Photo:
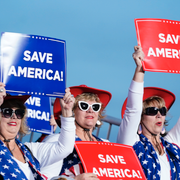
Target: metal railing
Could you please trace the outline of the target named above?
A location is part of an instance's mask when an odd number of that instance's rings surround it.
[[[109,124],[107,135],[106,139],[109,140],[110,135],[112,126],[113,125],[119,126],[121,122],[121,119],[110,116],[107,116],[104,118],[100,120]],[[99,132],[101,128],[100,126],[97,130],[96,135],[97,136],[99,136]]]
[[[101,119],[101,121],[107,123],[108,125],[108,129],[106,138],[108,141],[111,133],[111,130],[113,125],[118,126],[120,125],[121,121],[121,119],[110,116],[106,116],[105,118]],[[33,141],[34,133],[35,132],[32,132],[30,133],[29,142],[32,142]],[[97,128],[96,135],[98,138],[100,131],[100,130],[104,127],[100,126],[102,127]],[[23,138],[24,137],[20,137],[21,142]]]

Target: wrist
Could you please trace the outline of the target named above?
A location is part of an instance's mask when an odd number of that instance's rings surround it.
[[[62,116],[65,117],[73,117],[73,115],[72,110],[62,110]]]

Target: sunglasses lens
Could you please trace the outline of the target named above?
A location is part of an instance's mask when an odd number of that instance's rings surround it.
[[[148,115],[153,116],[157,114],[158,110],[157,108],[153,107],[148,107],[150,108],[146,108],[146,113],[144,114]]]
[[[159,109],[155,107],[149,107],[145,109],[145,114],[151,116],[153,116],[157,114],[159,110],[159,112],[160,112],[162,116],[166,116],[167,111],[165,107],[163,107]]]
[[[16,108],[15,113],[18,119],[22,119],[24,117],[25,111],[22,109],[17,109]]]
[[[11,118],[13,113],[14,113],[14,111],[10,108],[4,108],[6,109],[2,109],[3,116],[6,118]],[[22,119],[24,117],[25,111],[22,109],[16,109],[15,112],[17,118],[18,119]]]
[[[93,111],[98,112],[99,111],[101,107],[100,104],[93,104],[92,107]]]
[[[8,108],[4,109],[2,109],[3,116],[6,118],[10,118],[12,116],[13,110]]]
[[[87,103],[85,102],[80,102],[79,105],[80,105],[80,109],[84,111],[86,111],[88,108],[89,107]]]
[[[160,109],[159,110],[162,116],[166,116],[167,111],[165,107],[163,107]]]

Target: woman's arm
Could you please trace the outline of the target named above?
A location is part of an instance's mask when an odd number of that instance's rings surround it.
[[[179,118],[176,124],[168,133],[164,138],[165,140],[171,143],[173,143],[179,146],[180,148],[180,118]]]
[[[72,116],[72,110],[74,103],[75,98],[71,96],[70,89],[68,88],[67,87],[65,96],[60,101],[62,111],[61,122],[61,133],[59,134],[58,141],[54,142],[44,143],[28,143],[26,144],[31,150],[33,154],[38,160],[40,162],[40,166],[43,167],[62,160],[73,151],[75,140],[75,127],[74,118],[70,116]]]
[[[30,149],[39,162],[41,167],[43,167],[62,160],[71,153],[72,153],[74,147],[75,139],[75,129],[74,118],[72,117],[68,118],[66,118],[66,121],[62,121],[61,133],[59,134],[58,141],[54,142],[50,142],[34,143],[26,143],[26,144]],[[63,116],[61,120],[65,120],[63,118]]]
[[[135,52],[133,53],[133,57],[136,64],[136,67],[132,82],[131,83],[128,94],[127,104],[126,106],[126,110],[121,123],[119,129],[117,140],[117,143],[125,144],[130,145],[132,146],[138,139],[137,132],[141,117],[142,109],[143,86],[144,74],[141,61],[143,60],[144,56],[144,54],[140,46],[135,46]]]

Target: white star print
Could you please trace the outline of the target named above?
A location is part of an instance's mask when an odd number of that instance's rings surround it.
[[[141,162],[143,163],[143,165],[148,163],[149,162],[145,160]]]
[[[146,169],[148,170],[148,174],[152,174],[151,173],[150,169]]]
[[[167,144],[166,148],[167,146],[167,148],[170,147],[170,144]]]
[[[77,158],[77,154],[72,155],[76,158]]]
[[[157,176],[153,175],[153,179],[156,179],[156,177]]]
[[[152,150],[152,154],[155,154],[157,152],[153,151]]]
[[[3,166],[1,166],[5,168],[3,169],[9,169],[9,165],[8,167],[6,164]]]
[[[160,176],[160,172],[159,169],[157,174]]]
[[[140,158],[143,154],[141,151],[138,156]]]
[[[174,172],[176,172],[176,168],[174,166],[173,171]]]
[[[34,178],[37,178],[37,173],[35,173],[33,174]]]
[[[6,153],[1,150],[0,152],[0,156],[1,155]]]
[[[15,168],[15,171],[19,173],[21,172],[19,170]]]
[[[72,164],[73,162],[74,161],[70,160],[69,159],[68,164]]]
[[[3,177],[5,174],[6,173],[0,172],[0,173]]]
[[[150,157],[151,159],[153,158],[149,155],[147,155],[149,159]]]
[[[155,169],[156,168],[156,164],[154,162],[153,164],[153,168]]]
[[[156,160],[156,161],[159,165],[159,160],[157,159]]]
[[[13,164],[13,162],[9,159],[7,160],[9,164],[10,163]]]
[[[178,149],[178,147],[174,145],[172,146],[176,149]]]
[[[11,176],[16,178],[18,176],[13,173],[11,173]]]

